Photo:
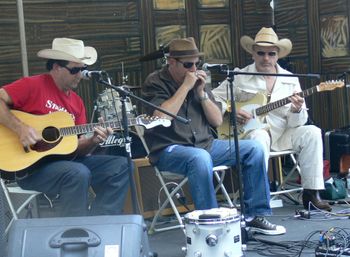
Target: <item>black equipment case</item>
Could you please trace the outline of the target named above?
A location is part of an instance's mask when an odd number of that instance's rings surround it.
[[[350,127],[346,127],[340,129],[329,131],[325,133],[325,155],[326,159],[330,161],[330,172],[339,173],[343,173],[348,171],[346,170],[341,170],[341,166],[345,167],[348,165],[341,165],[341,158],[345,156],[350,154]]]
[[[118,215],[114,216],[100,216],[78,217],[52,218],[28,219],[17,219],[11,228],[9,236],[9,242],[8,257],[90,257],[148,257],[157,255],[150,252],[145,224],[142,216],[138,215]]]

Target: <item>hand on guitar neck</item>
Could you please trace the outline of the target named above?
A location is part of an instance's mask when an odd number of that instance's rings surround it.
[[[289,101],[290,99],[291,105],[291,111],[294,113],[298,113],[300,112],[305,101],[304,98],[298,95],[297,92],[294,92],[294,95],[290,96]]]

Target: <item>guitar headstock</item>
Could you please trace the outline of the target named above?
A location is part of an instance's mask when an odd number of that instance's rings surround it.
[[[324,91],[329,91],[334,90],[334,89],[343,87],[345,85],[343,80],[332,80],[331,81],[321,82],[317,87],[317,88],[319,92]]]
[[[136,119],[137,123],[136,125],[140,125],[146,127],[144,128],[148,129],[161,125],[165,127],[169,127],[171,125],[171,121],[169,119],[152,116],[143,115],[139,115]]]

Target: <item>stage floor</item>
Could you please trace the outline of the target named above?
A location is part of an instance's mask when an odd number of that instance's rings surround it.
[[[295,217],[297,210],[303,210],[303,206],[295,204],[283,196],[279,196],[283,201],[283,207],[277,208],[273,208],[273,215],[267,218],[273,223],[285,226],[287,230],[286,234],[278,236],[266,236],[255,234],[246,242],[247,249],[243,255],[249,257],[268,256],[281,257],[304,256],[310,257],[315,256],[315,250],[318,249],[320,234],[329,231],[326,237],[335,238],[331,241],[337,244],[347,241],[345,244],[350,245],[350,224],[349,220],[350,212],[350,204],[341,203],[334,203],[332,214],[312,211],[310,218],[305,218]],[[181,249],[186,246],[186,237],[183,231],[179,228],[164,232],[159,232],[148,235],[150,246],[150,250],[157,253],[159,257],[185,257],[186,253]],[[198,255],[197,257],[225,257],[223,254],[206,254],[207,246],[203,239],[199,242],[192,239],[193,243],[191,249],[203,252],[202,256]],[[47,208],[40,204],[40,214],[41,218],[54,216],[55,212],[47,211]],[[174,216],[162,217],[163,225],[176,224]],[[235,232],[233,235],[240,234],[238,219],[234,227],[228,227]],[[239,257],[241,252],[236,250],[237,244],[235,244],[233,254],[226,257]],[[221,229],[222,223],[218,225],[208,225],[209,232],[216,229]],[[334,255],[329,254],[319,255],[316,257],[329,256],[350,256],[350,250],[348,254]],[[225,248],[232,241],[222,236]],[[147,219],[145,221],[149,228],[151,220]],[[210,249],[215,252],[215,246]],[[325,247],[325,240],[321,245]],[[186,256],[190,257],[196,256]]]
[[[287,230],[286,234],[278,236],[266,236],[255,234],[252,239],[248,240],[247,245],[247,249],[244,253],[246,257],[269,256],[316,256],[315,251],[319,239],[320,231],[326,232],[332,228],[337,228],[334,232],[329,234],[335,234],[340,228],[350,235],[350,227],[349,216],[341,216],[341,213],[350,213],[350,206],[346,204],[342,204],[336,203],[332,206],[334,215],[325,214],[315,211],[311,213],[310,219],[303,219],[294,217],[297,210],[303,210],[302,206],[284,202],[283,207],[273,209],[273,214],[269,219],[271,222],[285,226]],[[161,257],[183,257],[187,255],[181,249],[186,246],[186,237],[181,229],[175,229],[164,232],[159,232],[149,235],[151,250],[157,253]],[[203,242],[194,242],[192,249],[203,248],[198,246]],[[206,249],[198,249],[204,253]],[[236,252],[233,257],[239,256]],[[340,256],[350,256],[350,255],[337,255]],[[223,239],[225,243],[228,239]],[[326,256],[334,256],[332,255],[323,255]],[[350,236],[347,240],[350,241]],[[201,257],[206,257],[206,254]],[[258,242],[262,240],[265,242]]]

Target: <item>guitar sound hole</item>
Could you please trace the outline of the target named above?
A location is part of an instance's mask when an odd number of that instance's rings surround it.
[[[57,128],[53,127],[48,127],[44,129],[42,133],[43,139],[48,142],[53,142],[57,140],[60,136],[59,131]]]

